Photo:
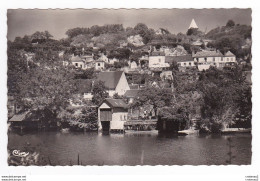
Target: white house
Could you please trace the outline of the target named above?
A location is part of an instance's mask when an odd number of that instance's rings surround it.
[[[99,107],[98,110],[98,126],[100,131],[121,130],[125,129],[124,128],[124,123],[127,121],[128,117],[128,105],[121,99],[105,99]]]
[[[200,51],[202,52],[198,52],[192,56],[194,61],[197,65],[199,71],[206,70],[210,68],[210,66],[212,66],[219,67],[219,63],[223,61],[223,54],[219,51]]]
[[[165,62],[165,53],[163,52],[152,52],[150,56],[149,57],[149,68],[160,68],[169,67],[169,64]]]
[[[105,63],[109,63],[109,60],[107,56],[102,53],[99,59],[100,60],[104,61]]]
[[[82,59],[82,58],[78,56],[74,56],[71,58],[71,62],[76,68],[80,68],[85,69],[85,63]]]
[[[228,65],[237,63],[236,58],[236,57],[232,52],[228,51],[229,52],[225,53],[223,61],[225,62],[225,65]]]
[[[97,60],[95,63],[95,70],[104,70],[105,68],[105,62],[101,60]]]
[[[115,64],[113,63],[118,62],[120,61],[116,58],[112,58],[114,59],[108,59],[108,63],[111,64]]]
[[[199,71],[205,70],[209,69],[210,66],[215,66],[213,67],[221,68],[228,65],[232,65],[237,63],[235,55],[229,51],[224,55],[219,51],[200,51],[202,52],[197,52],[193,57],[194,62],[197,63],[197,64]]]
[[[100,72],[98,76],[97,80],[102,81],[103,81],[108,92],[110,97],[111,97],[116,93],[119,95],[124,95],[127,90],[130,90],[130,88],[127,81],[125,74],[123,71],[109,71],[105,72]]]
[[[175,62],[179,65],[177,66],[184,67],[194,67],[196,66],[193,59],[191,55],[184,55],[182,56],[166,56],[166,63],[171,64],[174,62]]]
[[[129,63],[129,65],[131,69],[135,69],[139,67],[138,66],[136,62],[134,61],[133,61]]]

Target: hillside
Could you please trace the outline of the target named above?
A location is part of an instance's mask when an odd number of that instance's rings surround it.
[[[207,38],[211,39],[216,40],[220,39],[224,37],[239,37],[243,39],[251,38],[251,32],[252,28],[251,26],[243,25],[236,25],[232,27],[226,26],[218,27],[214,29],[213,29],[206,34],[206,38]]]

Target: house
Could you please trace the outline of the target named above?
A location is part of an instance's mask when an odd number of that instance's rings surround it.
[[[149,58],[149,68],[162,68],[169,67],[169,64],[165,62],[165,53],[163,52],[152,52]]]
[[[138,66],[136,62],[134,61],[132,61],[132,63],[131,61],[129,65],[131,69],[135,69],[139,67]]]
[[[102,53],[100,57],[99,56],[99,60],[101,60],[105,62],[105,63],[109,63],[109,60],[107,56]]]
[[[111,58],[113,59],[108,59],[108,63],[111,64],[115,64],[113,63],[118,62],[120,61],[116,58]]]
[[[165,61],[166,63],[171,64],[174,62],[175,62],[179,65],[177,66],[184,67],[194,67],[196,66],[193,59],[191,55],[186,55],[182,56],[166,56]]]
[[[96,62],[95,60],[95,70],[104,70],[105,68],[105,62],[101,60],[97,60]]]
[[[229,51],[223,55],[220,51],[216,50],[217,51],[205,51],[197,52],[193,57],[194,62],[197,63],[197,64],[199,71],[206,70],[211,66],[217,67],[218,68],[222,68],[229,65],[233,65],[237,63],[236,58],[236,57],[233,53]]]
[[[116,130],[123,130],[124,128],[124,123],[127,121],[128,117],[128,105],[121,99],[110,99],[108,98],[104,100],[98,108],[98,122],[99,130],[105,131]]]
[[[93,56],[94,55],[82,55],[81,58],[83,60],[87,63],[90,63],[94,61]]]
[[[85,62],[83,61],[81,57],[77,56],[72,56],[71,61],[72,64],[77,68],[85,69]]]
[[[236,57],[232,52],[228,51],[229,52],[225,53],[224,58],[223,58],[224,66],[227,65],[233,65],[237,63],[236,58]],[[220,65],[221,67],[221,64],[222,63],[222,64],[223,66],[223,63],[221,62]]]
[[[133,103],[134,99],[136,99],[138,95],[138,93],[142,90],[138,89],[130,89],[132,90],[127,90],[125,94],[124,95],[124,96],[127,100],[128,104],[129,104]]]
[[[172,71],[163,71],[160,75],[161,79],[173,80],[173,76]]]
[[[102,81],[103,81],[108,92],[110,97],[111,97],[116,93],[119,95],[124,95],[127,90],[130,90],[130,88],[127,81],[125,74],[123,71],[109,71],[105,72],[100,72],[98,76],[97,80]]]
[[[219,63],[224,63],[224,58],[223,54],[219,51],[215,50],[217,51],[202,51],[198,52],[192,56],[194,61],[197,65],[199,71],[206,70],[210,68],[210,66],[212,66],[219,67]]]
[[[92,92],[93,80],[89,79],[77,79],[75,80],[76,82],[77,88],[77,92],[75,92],[79,95],[82,95],[85,100],[92,100],[93,96]]]

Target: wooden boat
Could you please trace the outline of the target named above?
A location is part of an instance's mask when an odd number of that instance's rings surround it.
[[[222,134],[239,133],[251,133],[251,128],[226,128],[222,130],[221,131]]]
[[[194,134],[198,134],[199,132],[199,130],[189,129],[185,130],[178,131],[178,135],[182,136],[183,135],[184,136]]]

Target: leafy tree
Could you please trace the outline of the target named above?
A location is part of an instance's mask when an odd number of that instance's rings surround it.
[[[92,101],[95,105],[100,105],[102,101],[106,98],[108,98],[109,95],[108,94],[105,87],[104,82],[100,81],[95,81],[93,87],[92,92],[93,96]]]
[[[75,86],[72,80],[73,78],[71,71],[63,68],[63,67],[56,68],[52,67],[45,68],[43,67],[37,67],[31,70],[23,75],[22,79],[19,83],[19,90],[18,99],[20,102],[20,104],[31,109],[47,108],[57,115],[60,110],[68,106],[70,97],[75,91]]]
[[[167,106],[171,106],[172,104],[173,94],[170,90],[166,89],[162,89],[153,87],[146,87],[144,90],[139,92],[138,95],[138,99],[135,99],[132,105],[133,108],[140,107],[146,105],[152,105],[155,111],[156,113],[157,111],[157,109],[160,108]]]
[[[235,22],[232,20],[228,20],[228,22],[226,24],[227,27],[234,27],[235,26]]]

